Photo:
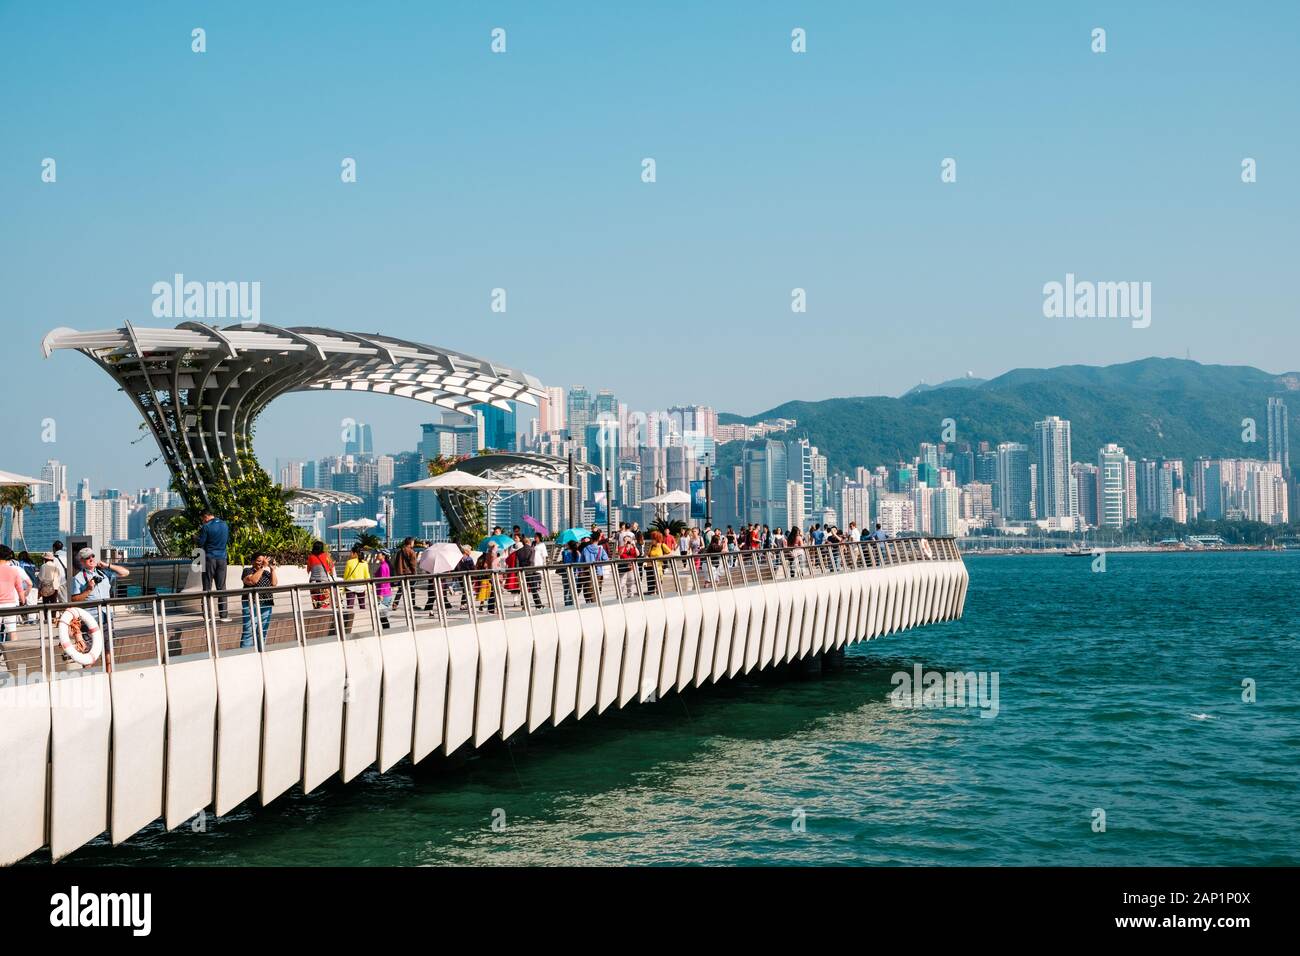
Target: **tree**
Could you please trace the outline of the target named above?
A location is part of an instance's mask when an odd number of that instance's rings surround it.
[[[680,537],[687,529],[687,523],[680,519],[666,520],[662,518],[656,518],[650,525],[651,530],[657,530],[664,534],[670,533],[675,537]]]
[[[30,487],[26,486],[7,486],[0,489],[0,507],[8,506],[13,509],[14,518],[13,523],[14,532],[11,538],[21,541],[25,550],[26,544],[23,534],[22,512],[33,504]],[[3,524],[3,515],[0,515],[0,528]]]
[[[272,555],[281,564],[304,564],[312,543],[310,532],[295,525],[282,489],[274,483],[252,454],[241,454],[242,475],[233,479],[205,465],[200,466],[208,494],[205,502],[196,489],[173,480],[172,488],[186,499],[187,511],[170,523],[166,545],[169,553],[188,555],[196,540],[202,511],[207,507],[228,522],[231,532],[228,550],[230,562],[236,563],[250,561],[254,552],[263,551]]]

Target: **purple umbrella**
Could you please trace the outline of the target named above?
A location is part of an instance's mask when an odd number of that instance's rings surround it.
[[[539,534],[545,537],[549,536],[549,530],[540,522],[531,516],[526,514],[523,518],[524,523]]]

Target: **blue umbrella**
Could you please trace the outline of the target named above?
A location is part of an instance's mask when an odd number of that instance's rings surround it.
[[[558,545],[565,545],[572,541],[580,541],[584,538],[591,536],[591,532],[584,528],[580,527],[567,529],[559,534],[556,540]]]
[[[489,544],[495,542],[502,551],[513,543],[513,538],[503,534],[501,535],[489,536],[480,541],[477,550],[482,551],[486,551]]]

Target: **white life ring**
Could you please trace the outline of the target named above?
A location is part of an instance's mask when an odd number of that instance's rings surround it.
[[[102,630],[96,617],[80,608],[68,608],[59,616],[58,633],[60,643],[65,653],[74,661],[84,666],[93,665],[103,654],[103,641]],[[83,630],[90,634],[90,648],[89,653],[78,651],[70,631],[70,627],[75,617],[80,620]]]

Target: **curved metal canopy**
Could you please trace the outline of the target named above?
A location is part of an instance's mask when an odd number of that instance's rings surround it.
[[[146,420],[174,477],[209,500],[204,475],[220,473],[234,479],[244,474],[239,456],[252,453],[251,430],[257,417],[271,401],[288,392],[314,390],[373,392],[407,398],[462,412],[483,404],[507,409],[512,401],[535,406],[543,393],[540,381],[529,374],[461,353],[378,334],[362,334],[311,327],[280,328],[262,324],[216,328],[197,322],[185,322],[174,328],[137,328],[126,322],[123,328],[86,333],[63,327],[47,333],[41,345],[47,359],[56,350],[78,350],[92,359],[115,379]]]

